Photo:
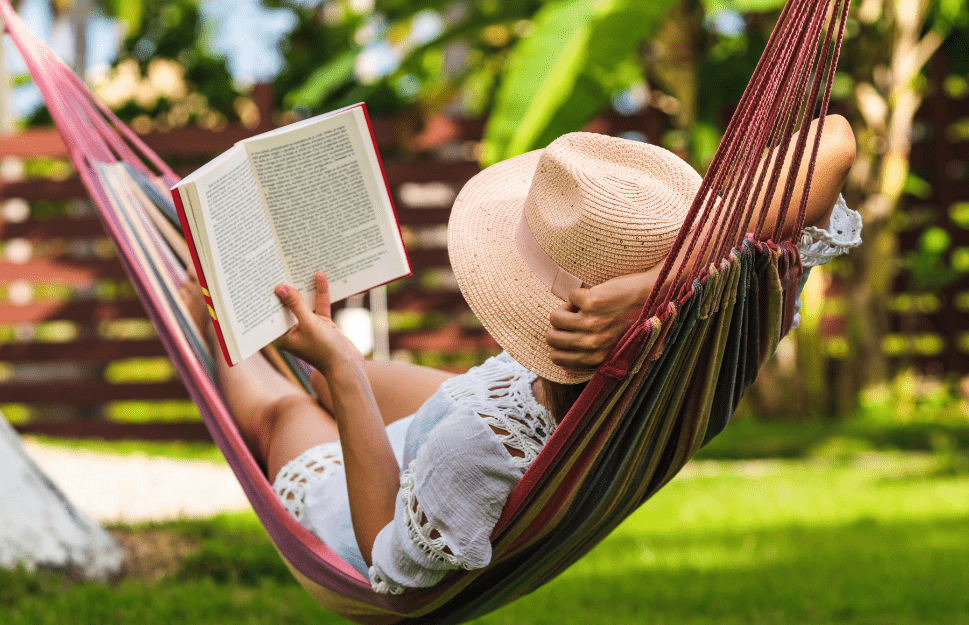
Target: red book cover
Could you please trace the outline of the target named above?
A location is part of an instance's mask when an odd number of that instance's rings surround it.
[[[206,303],[213,321],[219,343],[226,362],[231,366],[232,364],[214,307],[197,252],[178,189],[171,189],[172,195],[183,231],[185,239],[189,249]]]
[[[367,108],[365,103],[358,104],[362,109],[378,164],[383,181],[385,191],[393,213],[394,221],[398,230],[398,236],[403,239],[400,223],[396,213],[396,209],[387,179],[375,136]],[[394,281],[398,279],[410,276],[413,272],[410,263],[409,256],[405,246],[404,251],[405,261],[407,265],[407,273],[395,279],[376,286],[371,288],[376,288]]]

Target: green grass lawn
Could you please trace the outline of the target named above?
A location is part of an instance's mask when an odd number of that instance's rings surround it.
[[[800,460],[706,461],[693,464],[587,556],[552,583],[516,603],[477,621],[482,624],[641,623],[669,624],[910,623],[969,624],[969,473],[947,453],[925,454],[882,452]],[[125,541],[156,550],[129,575],[113,584],[78,583],[58,575],[0,574],[0,620],[4,623],[238,623],[343,623],[317,606],[292,579],[251,513],[208,520],[116,529]]]

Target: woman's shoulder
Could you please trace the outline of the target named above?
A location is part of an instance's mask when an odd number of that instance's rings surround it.
[[[449,379],[442,383],[441,389],[453,402],[462,403],[479,401],[487,404],[494,396],[494,388],[517,388],[526,385],[530,390],[530,386],[537,376],[519,363],[506,352],[503,351],[497,355],[489,358],[482,364],[471,368],[465,373]]]

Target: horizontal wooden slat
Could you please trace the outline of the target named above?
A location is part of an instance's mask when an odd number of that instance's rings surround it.
[[[0,284],[21,280],[59,284],[75,287],[88,285],[98,278],[125,278],[126,274],[119,260],[113,259],[104,260],[98,259],[68,262],[41,258],[29,260],[23,263],[0,262]]]
[[[98,380],[89,380],[69,381],[60,380],[52,383],[0,383],[0,401],[7,403],[56,404],[68,403],[72,404],[101,403],[109,401],[171,399],[184,399],[189,397],[181,381],[176,380],[157,383],[112,384]]]
[[[64,180],[30,179],[0,184],[0,198],[4,199],[15,198],[21,198],[28,201],[45,200],[63,200],[88,196],[86,190],[80,179],[76,176]]]
[[[15,238],[23,238],[33,241],[47,240],[53,238],[92,238],[106,235],[101,220],[96,217],[85,217],[83,218],[55,218],[42,220],[32,219],[18,223],[0,222],[0,240],[7,240]],[[448,223],[451,208],[411,208],[395,206],[396,214],[401,225],[410,226],[424,226]]]
[[[460,292],[456,291],[430,291],[415,289],[407,289],[388,295],[388,308],[397,311],[420,312],[438,312],[453,313],[462,310],[467,310],[468,306]]]
[[[36,322],[54,319],[90,323],[95,323],[106,320],[124,318],[145,318],[144,308],[138,300],[128,300],[105,302],[83,300],[66,302],[48,301],[38,301],[22,306],[16,306],[0,303],[0,323],[7,324]]]
[[[382,148],[400,147],[402,137],[411,144],[413,149],[427,150],[450,142],[481,138],[484,120],[464,120],[428,119],[420,128],[414,127],[415,132],[401,131],[416,124],[397,118],[372,118],[371,123],[378,146]],[[196,156],[210,158],[226,150],[241,140],[270,129],[268,125],[253,129],[236,124],[231,124],[221,131],[213,131],[196,127],[175,128],[165,131],[153,131],[141,136],[142,140],[156,152],[165,156],[190,157]],[[33,128],[11,134],[0,135],[0,153],[12,156],[65,158],[67,153],[59,132],[53,127],[43,128]],[[447,130],[442,130],[441,123],[447,124]]]
[[[398,206],[396,209],[396,215],[401,225],[410,226],[423,226],[443,224],[447,224],[450,214],[450,208],[428,209],[402,208]]]
[[[447,249],[419,249],[417,250],[408,250],[408,256],[413,270],[422,269],[432,267],[450,267]]]
[[[237,142],[258,132],[239,125],[231,125],[223,130],[216,132],[194,127],[179,128],[164,132],[155,131],[142,136],[145,143],[155,151],[166,156],[188,156],[211,157],[231,147]],[[59,132],[54,128],[32,128],[15,134],[0,135],[0,152],[9,156],[66,158],[66,151]]]
[[[480,139],[483,133],[485,119],[451,119],[441,116],[430,116],[423,120],[400,118],[371,118],[371,125],[379,148],[402,148],[419,152],[433,149],[442,145]],[[141,136],[142,140],[156,152],[166,157],[194,157],[211,158],[231,147],[238,141],[271,129],[271,125],[265,123],[256,128],[247,128],[238,124],[231,124],[222,130],[215,131],[194,127],[176,128],[164,131],[153,131]],[[54,127],[28,129],[15,133],[0,135],[0,153],[11,156],[65,158],[67,153],[59,133]],[[596,118],[584,128],[591,131],[616,133],[631,130],[648,131],[660,117],[654,109],[648,109],[645,116],[623,116],[611,114]],[[959,155],[966,150],[958,144],[952,150]]]
[[[45,128],[32,128],[15,133],[0,135],[0,153],[11,156],[26,157],[66,157],[66,149],[59,133],[53,126]]]
[[[415,160],[413,161],[384,161],[384,169],[388,184],[393,188],[405,182],[419,183],[438,182],[450,182],[462,184],[479,172],[480,168],[477,163],[468,161],[445,161]]]
[[[91,421],[73,420],[65,422],[41,422],[16,425],[15,429],[21,434],[30,434],[64,438],[95,438],[107,440],[120,440],[127,439],[151,441],[212,441],[205,424],[198,422],[148,423],[120,423],[108,421]]]
[[[24,238],[33,241],[45,240],[55,238],[94,238],[106,235],[102,222],[97,216],[72,218],[30,219],[19,223],[0,222],[0,239],[5,240],[16,238]]]
[[[61,343],[19,343],[0,345],[0,362],[44,362],[68,360],[78,362],[106,362],[126,358],[167,356],[166,350],[158,339],[122,340],[112,340],[93,338],[88,338],[74,341]]]

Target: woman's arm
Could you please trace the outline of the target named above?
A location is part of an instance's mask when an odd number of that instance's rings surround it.
[[[319,271],[317,278],[316,314],[312,313],[296,289],[282,284],[276,291],[282,302],[296,317],[298,323],[274,343],[278,347],[288,350],[316,367],[327,380],[343,453],[352,522],[356,539],[364,560],[370,565],[374,541],[379,531],[393,519],[395,502],[399,488],[400,471],[395,458],[363,364],[363,356],[339,330],[331,319],[328,286],[325,275]]]
[[[551,360],[560,366],[574,368],[593,368],[602,363],[625,332],[638,316],[656,281],[663,264],[662,261],[646,272],[618,277],[587,289],[575,289],[569,295],[569,302],[552,312],[546,339],[551,348]],[[825,120],[810,193],[806,209],[805,225],[826,225],[832,209],[855,158],[855,138],[846,119],[838,115],[828,115]],[[797,208],[803,195],[811,149],[817,132],[818,120],[814,120],[810,127],[805,151],[790,205]],[[765,221],[765,232],[771,232],[780,212],[783,188],[772,194]],[[789,209],[784,219],[783,238],[789,238],[796,224],[797,211]],[[784,181],[793,161],[794,145],[799,135],[794,134],[779,180]],[[766,158],[755,172],[756,177],[766,164],[773,165],[776,156],[768,162]],[[685,245],[677,262],[681,262],[686,253]],[[767,193],[765,188],[758,196],[759,201]],[[667,284],[675,277],[669,275]]]

